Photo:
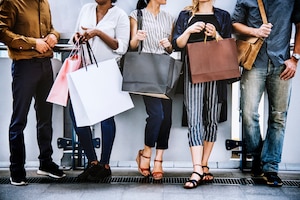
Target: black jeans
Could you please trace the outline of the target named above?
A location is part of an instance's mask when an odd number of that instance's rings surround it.
[[[37,128],[37,137],[40,153],[39,155],[40,165],[46,164],[52,161],[52,155],[53,151],[51,143],[52,141],[52,104],[45,101],[53,83],[53,72],[50,58],[36,58],[34,59],[14,61],[12,63],[12,79],[13,111],[9,128],[10,163],[11,161],[10,169],[12,177],[25,177],[26,175],[24,167],[26,152],[25,154],[24,134],[23,132],[27,123],[27,117],[30,107],[33,96],[35,100],[34,107],[36,112]]]

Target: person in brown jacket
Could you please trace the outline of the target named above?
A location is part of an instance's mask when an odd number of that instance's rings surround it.
[[[37,126],[37,137],[40,153],[38,158],[40,163],[39,170],[36,172],[41,175],[47,175],[54,178],[63,178],[65,174],[52,159],[53,150],[51,145],[53,132],[52,127],[52,104],[47,102],[46,99],[53,83],[53,74],[51,60],[53,53],[52,48],[57,44],[59,37],[59,33],[52,27],[50,8],[47,0],[3,0],[0,4],[0,42],[3,42],[8,48],[8,54],[12,61],[12,84],[13,106],[13,111],[9,128],[10,166],[11,184],[16,186],[27,185],[25,166],[25,156],[24,131],[27,121],[27,117],[33,96],[35,100],[34,107],[36,111]]]

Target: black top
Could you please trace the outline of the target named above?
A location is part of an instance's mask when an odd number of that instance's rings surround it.
[[[220,26],[214,14],[196,14],[190,21],[188,24],[188,26],[190,26],[195,23],[201,21],[205,23],[209,23],[213,24],[216,28],[216,31],[218,31],[220,30]],[[202,42],[204,41],[205,33],[204,34],[205,30],[204,28],[200,33],[192,33],[189,38],[188,43],[198,42]],[[208,36],[207,38],[207,42],[208,41],[212,40],[215,39],[210,36]]]

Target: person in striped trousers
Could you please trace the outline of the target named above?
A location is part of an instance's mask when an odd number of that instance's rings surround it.
[[[226,11],[213,7],[213,0],[193,0],[192,5],[187,7],[182,11],[180,13],[175,26],[172,41],[173,48],[180,50],[185,61],[184,94],[184,103],[187,111],[188,129],[188,139],[192,158],[193,168],[193,172],[189,180],[184,184],[184,188],[189,189],[195,188],[203,181],[213,181],[213,175],[209,172],[208,161],[216,139],[219,114],[219,101],[220,89],[219,89],[224,81],[215,81],[199,83],[191,83],[190,74],[188,66],[188,57],[185,48],[187,43],[198,42],[203,42],[205,37],[208,40],[227,38],[231,37],[231,21],[230,14]]]

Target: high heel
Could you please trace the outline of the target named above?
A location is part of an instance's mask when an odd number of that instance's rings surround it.
[[[153,179],[156,180],[161,180],[163,178],[163,174],[164,174],[163,170],[159,171],[154,171],[153,169],[152,173]],[[163,161],[161,160],[154,160],[154,164],[156,162],[160,162],[162,164]]]
[[[203,170],[203,177],[204,175],[203,180],[205,182],[209,182],[207,183],[213,182],[214,178],[213,174],[209,172],[209,167],[207,166],[202,166]],[[204,168],[206,168],[208,172],[204,172]]]
[[[142,175],[146,177],[150,176],[150,157],[144,156],[143,154],[143,150],[139,150],[137,155],[136,160],[138,166],[138,170]],[[146,159],[149,159],[149,167],[147,168],[142,168],[141,165],[141,159],[142,157]]]

